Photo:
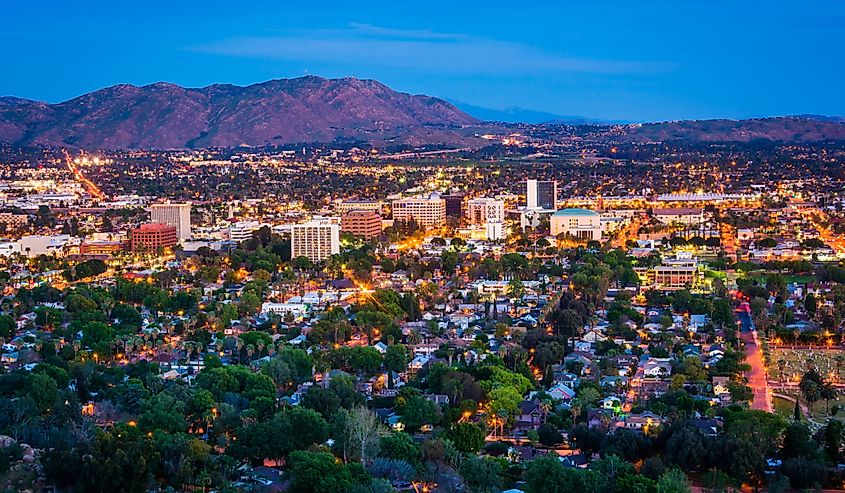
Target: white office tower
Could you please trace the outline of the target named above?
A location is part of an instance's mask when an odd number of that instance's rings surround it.
[[[527,209],[535,209],[556,210],[557,186],[557,181],[541,181],[530,179],[526,181],[526,203]]]
[[[177,232],[177,237],[180,242],[190,239],[191,235],[191,205],[187,203],[167,203],[165,204],[154,204],[150,206],[151,218],[151,223],[158,224],[165,224],[175,227]]]
[[[292,258],[303,256],[308,258],[313,261],[320,261],[340,252],[340,225],[322,221],[311,221],[307,223],[294,225],[291,230]]]

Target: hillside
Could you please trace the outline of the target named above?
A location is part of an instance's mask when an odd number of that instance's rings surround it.
[[[157,83],[144,86],[118,85],[98,90],[64,102],[52,104],[11,97],[0,98],[0,142],[16,145],[67,146],[90,149],[173,148],[250,145],[255,146],[300,143],[327,143],[339,140],[389,141],[414,145],[459,143],[463,138],[456,130],[477,121],[446,101],[432,97],[397,92],[376,81],[351,78],[331,79],[308,76],[294,79],[278,79],[243,87],[225,84],[218,84],[200,88],[185,88],[171,83]]]

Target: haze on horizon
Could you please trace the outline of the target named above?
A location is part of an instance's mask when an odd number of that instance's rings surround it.
[[[4,6],[4,29],[0,31],[0,56],[4,61],[4,77],[0,78],[0,94],[56,102],[117,83],[147,84],[161,80],[194,87],[217,83],[249,84],[269,79],[313,74],[328,77],[352,76],[376,79],[400,91],[444,97],[487,108],[519,107],[558,114],[636,121],[812,114],[845,115],[845,94],[841,89],[845,66],[841,42],[845,29],[845,2],[811,0],[800,4],[785,1],[637,2],[609,1],[599,8],[591,1],[524,7],[510,2],[428,2],[420,8],[396,8],[395,3],[369,2],[366,6],[328,2],[315,6],[260,2],[240,5],[216,0],[203,2],[146,2],[140,7],[101,1],[87,2],[84,8],[65,1],[17,2]]]

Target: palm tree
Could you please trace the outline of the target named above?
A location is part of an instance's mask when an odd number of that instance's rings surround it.
[[[416,329],[412,329],[407,336],[407,340],[409,345],[417,345],[421,343],[422,338],[418,330]]]
[[[842,353],[838,353],[834,359],[836,367],[837,372],[836,374],[837,382],[841,381],[841,370],[844,365],[845,367],[845,357]]]
[[[826,401],[826,414],[830,414],[830,401],[836,398],[838,394],[837,390],[832,383],[828,381],[824,381],[821,385],[819,396]]]

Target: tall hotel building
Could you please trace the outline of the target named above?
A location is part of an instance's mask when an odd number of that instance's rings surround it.
[[[303,256],[308,258],[313,261],[320,261],[340,252],[340,225],[321,221],[312,221],[308,223],[293,225],[291,231],[292,258]]]
[[[413,218],[422,228],[429,229],[440,227],[445,223],[446,215],[446,201],[437,193],[432,193],[426,198],[410,198],[395,200],[392,203],[392,212],[394,221],[409,221]]]
[[[151,219],[151,223],[162,224],[166,224],[176,228],[178,241],[184,241],[190,239],[191,235],[191,220],[190,215],[191,209],[191,205],[186,203],[168,203],[164,204],[154,204],[150,206]]]

